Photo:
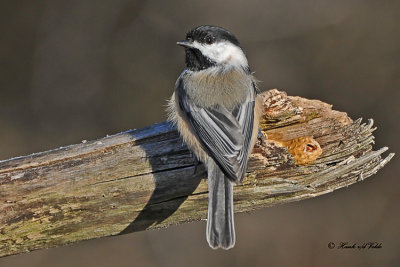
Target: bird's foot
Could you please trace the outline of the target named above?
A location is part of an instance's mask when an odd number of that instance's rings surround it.
[[[257,138],[259,142],[260,145],[262,146],[264,144],[265,138],[264,134],[261,129],[260,127],[258,130]]]
[[[197,157],[194,153],[192,153],[194,164],[194,170],[193,175],[195,175],[197,171],[198,167],[198,166],[200,163],[200,162]]]

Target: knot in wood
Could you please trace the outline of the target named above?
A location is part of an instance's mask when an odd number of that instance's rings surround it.
[[[321,145],[313,138],[309,136],[305,136],[303,137],[295,138],[291,140],[282,143],[282,145],[288,148],[289,153],[293,155],[297,165],[305,165],[313,163],[322,153]]]

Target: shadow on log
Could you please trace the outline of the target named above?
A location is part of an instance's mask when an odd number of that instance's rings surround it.
[[[201,165],[195,176],[192,156],[180,139],[173,125],[164,122],[142,129],[130,131],[96,140],[0,162],[0,256],[4,256],[44,248],[58,246],[89,239],[174,225],[207,218],[207,184],[205,172]],[[353,122],[345,113],[332,110],[330,105],[320,101],[288,96],[277,90],[263,92],[265,113],[260,125],[265,136],[264,142],[256,145],[249,161],[248,173],[242,185],[234,188],[235,212],[242,212],[318,196],[365,179],[378,171],[393,157],[393,152],[382,159],[381,155],[387,148],[372,151],[373,138],[373,120],[363,124],[360,119]]]

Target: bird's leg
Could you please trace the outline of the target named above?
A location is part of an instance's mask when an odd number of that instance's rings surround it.
[[[193,158],[194,164],[194,170],[193,174],[195,175],[197,171],[198,166],[200,163],[200,162],[197,157],[192,151],[191,153]]]
[[[264,144],[264,140],[265,138],[263,133],[261,129],[262,128],[258,128],[257,140],[258,139],[260,143],[260,145],[263,145]]]

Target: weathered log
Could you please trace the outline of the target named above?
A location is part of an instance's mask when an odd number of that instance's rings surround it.
[[[37,249],[57,246],[88,239],[168,226],[206,218],[207,204],[207,183],[204,168],[200,165],[195,175],[192,156],[178,135],[174,126],[166,121],[143,129],[133,130],[96,140],[0,162],[0,257]],[[372,119],[365,124],[360,120],[352,121],[345,113],[332,110],[330,105],[320,101],[288,96],[282,92],[273,90],[263,93],[265,112],[260,124],[265,136],[264,142],[257,143],[249,162],[248,172],[243,183],[234,188],[235,212],[244,212],[282,203],[318,196],[365,179],[378,171],[394,156],[393,152],[383,159],[381,155],[388,148],[372,151],[374,129]]]

